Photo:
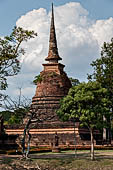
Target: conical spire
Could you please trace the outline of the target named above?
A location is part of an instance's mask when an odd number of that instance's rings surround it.
[[[59,56],[58,52],[57,43],[55,30],[54,19],[54,15],[53,2],[52,5],[52,15],[51,20],[50,35],[49,44],[49,48],[48,57],[44,60],[54,63],[58,63],[58,60],[62,60]]]

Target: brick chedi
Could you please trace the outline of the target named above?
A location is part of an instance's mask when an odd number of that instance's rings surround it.
[[[57,44],[55,30],[54,21],[53,4],[52,7],[52,14],[50,31],[49,50],[48,55],[45,60],[49,63],[43,64],[44,68],[44,70],[39,74],[38,79],[37,86],[35,95],[32,100],[32,107],[36,114],[37,117],[45,121],[39,123],[39,122],[36,123],[31,125],[30,133],[32,136],[30,145],[37,148],[43,147],[54,148],[55,145],[56,147],[55,137],[57,133],[59,141],[57,141],[57,142],[61,148],[68,147],[72,148],[75,144],[75,135],[76,137],[76,145],[80,145],[84,147],[86,144],[90,146],[90,135],[88,129],[80,128],[79,123],[79,122],[67,122],[61,122],[58,118],[56,112],[60,105],[60,100],[65,96],[66,96],[71,86],[71,83],[69,79],[63,69],[64,69],[64,65],[58,62],[62,59],[61,58],[58,53]],[[6,130],[7,134],[12,135],[17,135],[18,133],[18,143],[20,146],[20,140],[24,130],[23,127],[18,127],[14,128],[14,125],[12,129],[9,128]],[[95,140],[95,141],[99,140],[98,134],[96,131]],[[97,135],[97,139],[96,138]]]
[[[68,92],[70,87],[71,87],[71,83],[69,79],[63,69],[64,69],[64,65],[58,62],[63,59],[59,56],[57,45],[56,35],[55,30],[54,19],[53,4],[52,6],[52,11],[51,24],[50,31],[49,50],[48,55],[45,60],[49,62],[47,64],[43,64],[44,68],[44,70],[40,73],[39,80],[37,83],[37,86],[35,95],[32,100],[32,107],[37,109],[36,110],[40,113],[42,117],[45,116],[51,120],[52,121],[57,121],[58,119],[56,114],[56,110],[60,107],[59,106],[60,99],[67,95]]]

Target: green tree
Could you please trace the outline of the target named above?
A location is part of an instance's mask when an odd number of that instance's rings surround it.
[[[111,113],[111,117],[108,118],[109,124],[109,138],[111,138],[111,134],[110,133],[111,126],[110,119],[112,119],[113,117],[113,38],[112,38],[110,43],[108,43],[104,42],[101,53],[101,58],[98,59],[92,62],[91,65],[94,69],[94,70],[93,74],[88,76],[88,79],[91,80],[95,80],[99,82],[103,88],[106,88],[108,92],[107,95],[108,99],[111,101],[109,106]]]
[[[80,81],[77,79],[71,77],[68,79],[70,79],[72,86],[76,86],[76,85],[80,84]]]
[[[24,49],[20,47],[20,46],[23,41],[27,41],[32,38],[34,38],[37,34],[32,31],[23,30],[22,28],[18,27],[14,27],[14,28],[10,36],[6,36],[2,38],[0,38],[0,90],[5,90],[7,87],[8,86],[7,81],[7,77],[16,75],[19,71],[20,69],[19,56],[23,55],[25,53]],[[1,94],[0,96],[2,96]]]
[[[82,126],[84,126],[88,128],[90,132],[91,138],[91,158],[93,161],[94,157],[94,130],[98,128],[99,129],[103,127],[103,115],[109,113],[109,108],[108,110],[107,106],[109,103],[105,96],[106,96],[107,91],[106,89],[101,87],[101,85],[97,82],[90,82],[86,83],[81,83],[77,86],[73,86],[69,91],[68,95],[61,101],[61,105],[60,108],[57,113],[58,113],[59,118],[64,121],[67,121],[73,119],[79,119],[81,127]]]
[[[33,84],[36,85],[37,85],[37,83],[42,81],[42,78],[40,74],[36,76],[35,77],[33,81]]]
[[[4,119],[4,123],[5,125],[9,125],[20,124],[21,122],[21,125],[24,117],[25,117],[26,113],[27,111],[28,113],[28,110],[24,108],[19,108],[19,109],[12,111],[8,110],[4,111],[1,111],[0,113],[3,117]]]

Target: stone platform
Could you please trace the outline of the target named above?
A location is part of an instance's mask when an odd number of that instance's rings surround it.
[[[52,149],[54,147],[55,141],[55,135],[57,132],[58,138],[58,147],[63,148],[69,148],[75,145],[75,141],[76,141],[76,145],[82,145],[80,146],[90,145],[90,134],[88,130],[87,129],[83,129],[79,127],[79,123],[76,123],[76,125],[74,129],[73,123],[65,122],[57,122],[57,125],[55,121],[54,123],[38,124],[31,128],[30,132],[32,137],[31,138],[31,146],[34,147],[38,148],[40,147],[47,148],[47,147]],[[10,127],[7,130],[6,128],[6,133],[10,135],[17,135],[17,133],[19,137],[17,141],[20,146],[21,135],[22,137],[23,131],[23,127],[18,127],[14,129],[9,129]],[[95,131],[95,137],[94,135],[95,140],[95,144],[97,143],[100,138],[100,133],[97,131]],[[74,133],[75,131],[75,135]]]

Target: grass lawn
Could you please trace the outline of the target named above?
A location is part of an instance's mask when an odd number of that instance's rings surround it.
[[[34,169],[41,170],[113,170],[113,150],[96,150],[95,153],[95,160],[93,161],[90,160],[90,151],[85,151],[81,150],[83,151],[77,151],[77,156],[75,159],[74,152],[75,151],[62,151],[62,152],[58,154],[54,153],[43,153],[31,154],[30,156],[31,158],[27,160],[20,159],[22,158],[20,157],[3,157],[3,154],[0,158],[0,170],[10,169],[19,170],[29,169],[36,170]]]

